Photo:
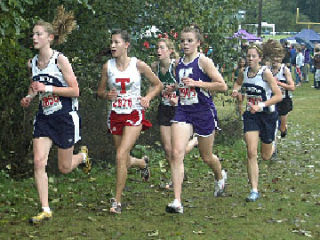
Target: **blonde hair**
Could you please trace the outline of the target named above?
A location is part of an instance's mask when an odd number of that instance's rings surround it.
[[[176,51],[175,48],[173,41],[169,40],[171,39],[164,38],[160,38],[162,39],[159,39],[158,43],[163,42],[165,43],[168,48],[168,49],[172,50],[172,52],[170,56],[171,58],[176,59],[180,56],[179,55]]]
[[[61,6],[58,6],[56,15],[52,23],[46,22],[42,20],[37,21],[35,25],[36,26],[42,26],[46,32],[50,35],[53,34],[56,38],[57,36],[57,44],[60,44],[66,42],[67,36],[76,28],[77,24],[72,11],[66,12],[64,7],[62,6],[64,5],[59,5]]]
[[[250,44],[247,49],[247,51],[250,49],[255,49],[257,52],[260,58],[264,57],[263,56],[263,51],[261,47],[262,46],[260,46],[256,44]]]

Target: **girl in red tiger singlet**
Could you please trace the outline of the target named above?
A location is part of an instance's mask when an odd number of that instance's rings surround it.
[[[134,57],[128,57],[128,49],[130,45],[130,38],[128,33],[123,30],[114,30],[112,33],[111,46],[111,50],[113,58],[109,60],[103,65],[101,81],[98,88],[98,95],[100,98],[107,99],[110,113],[108,119],[108,127],[113,136],[113,140],[116,148],[117,178],[116,185],[116,195],[112,202],[110,213],[121,213],[121,198],[127,177],[127,169],[133,166],[138,166],[145,170],[146,175],[142,176],[147,180],[149,177],[149,172],[147,168],[147,158],[141,159],[137,159],[130,156],[130,151],[134,145],[140,134],[141,130],[151,127],[151,123],[144,118],[145,114],[144,109],[149,107],[150,101],[162,91],[163,86],[158,77],[152,71],[148,65]],[[144,75],[150,82],[152,86],[145,97],[141,96],[141,75]],[[108,91],[105,90],[108,85]]]

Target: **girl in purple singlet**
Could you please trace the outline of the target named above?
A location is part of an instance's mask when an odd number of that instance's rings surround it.
[[[172,121],[172,158],[171,169],[174,192],[174,201],[168,204],[166,211],[172,213],[183,213],[183,207],[181,201],[182,184],[184,176],[184,166],[183,162],[187,144],[192,133],[198,135],[198,146],[201,157],[206,164],[213,170],[216,179],[215,184],[214,196],[221,196],[224,190],[226,174],[222,169],[218,157],[212,154],[212,150],[214,139],[214,133],[216,125],[215,116],[215,109],[212,108],[212,99],[210,91],[227,91],[227,86],[211,59],[198,52],[202,37],[199,29],[195,26],[190,26],[183,29],[181,35],[181,47],[184,52],[184,56],[180,59],[176,68],[176,78],[179,94],[179,101],[176,109],[175,116]]]

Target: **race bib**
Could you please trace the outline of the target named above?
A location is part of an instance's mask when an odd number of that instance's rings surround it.
[[[181,105],[191,105],[197,103],[198,103],[198,95],[195,88],[193,87],[180,87],[179,90],[179,96]]]
[[[112,111],[114,111],[119,114],[128,114],[132,112],[139,104],[140,106],[140,98],[127,96],[119,96],[114,100],[112,102]]]
[[[51,93],[45,93],[41,94],[41,101],[43,112],[43,114],[48,115],[49,115],[61,109],[62,109],[62,104],[60,100],[59,96],[56,95]]]
[[[251,105],[258,105],[258,103],[263,101],[261,96],[247,96],[247,103],[246,110],[249,111],[251,110]]]
[[[176,92],[174,91],[175,92],[170,92],[170,93],[164,90],[163,90],[161,94],[161,98],[162,104],[167,106],[171,106],[170,101],[171,98],[176,98]]]

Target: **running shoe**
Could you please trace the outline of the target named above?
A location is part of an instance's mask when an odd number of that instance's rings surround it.
[[[183,207],[181,203],[176,199],[173,202],[169,203],[166,207],[166,212],[171,213],[178,213],[182,214],[183,212]]]
[[[284,132],[279,131],[281,132],[281,138],[282,138],[286,137],[287,133],[287,127]]]
[[[117,214],[121,214],[121,209],[122,211],[121,207],[121,203],[118,203],[115,198],[113,198],[110,200],[111,204],[110,213]]]
[[[80,151],[80,153],[84,153],[86,156],[84,160],[83,161],[83,162],[85,165],[82,170],[83,170],[84,173],[88,174],[90,172],[92,164],[91,159],[90,159],[88,154],[88,150],[87,146],[81,146]]]
[[[217,181],[218,180],[215,180],[214,193],[214,197],[218,197],[222,196],[225,190],[225,188],[227,177],[227,172],[224,170],[221,171],[222,175],[222,179]]]
[[[146,156],[143,157],[143,158],[145,162],[146,166],[145,167],[141,169],[141,177],[144,181],[148,181],[151,175],[150,173],[149,162],[149,158]]]
[[[251,191],[249,195],[246,199],[247,202],[254,202],[260,198],[260,194],[258,192],[252,191]]]
[[[52,212],[49,212],[43,211],[41,212],[37,215],[32,217],[29,221],[31,224],[38,224],[46,220],[48,220],[52,218]]]

